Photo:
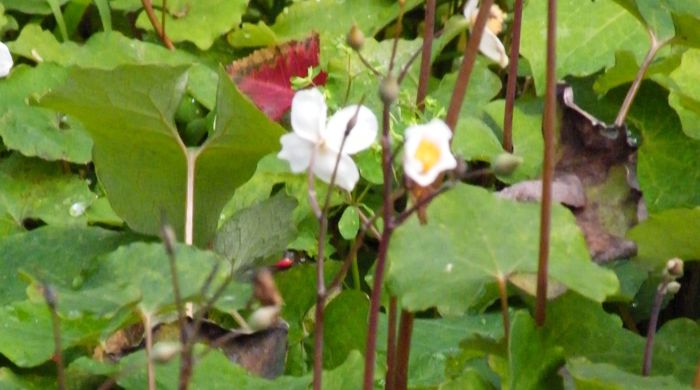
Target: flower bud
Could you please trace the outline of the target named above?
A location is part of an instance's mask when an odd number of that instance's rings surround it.
[[[666,286],[665,293],[669,294],[674,295],[680,290],[681,286],[680,282],[672,281]]]
[[[357,26],[358,25],[353,24],[348,34],[346,39],[347,43],[353,50],[357,51],[361,50],[364,43],[365,37],[363,33]]]
[[[181,351],[180,343],[174,342],[160,342],[153,346],[151,354],[153,360],[158,363],[166,363],[170,360],[177,354]]]
[[[384,104],[390,105],[395,102],[398,97],[400,90],[399,85],[397,80],[394,76],[390,75],[382,80],[380,87],[380,97]]]
[[[674,258],[667,261],[666,267],[663,272],[663,276],[672,280],[674,280],[683,276],[684,270],[683,271],[684,266],[683,261],[679,258]]]
[[[500,153],[495,159],[493,163],[493,170],[496,175],[507,176],[513,173],[518,166],[523,163],[523,158],[519,156],[514,155],[510,153]]]

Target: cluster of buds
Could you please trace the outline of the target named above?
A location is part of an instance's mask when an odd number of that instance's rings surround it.
[[[672,294],[676,294],[679,290],[681,286],[677,279],[683,276],[684,270],[683,271],[684,265],[683,260],[676,258],[668,260],[668,261],[662,273],[662,282],[660,286],[664,294],[668,293]]]

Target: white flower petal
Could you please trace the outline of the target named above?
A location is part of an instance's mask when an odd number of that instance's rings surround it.
[[[317,88],[297,91],[292,100],[291,117],[291,124],[294,131],[297,135],[316,144],[322,138],[326,123],[327,109],[323,95]]]
[[[469,21],[476,13],[478,10],[477,5],[478,7],[478,0],[469,0],[465,6],[464,10],[464,14],[465,18]]]
[[[498,63],[503,69],[509,64],[509,59],[503,44],[495,34],[487,28],[485,28],[480,42],[479,49],[484,55]]]
[[[435,181],[440,173],[446,170],[456,168],[457,162],[451,152],[449,143],[452,133],[447,125],[441,120],[434,119],[427,124],[411,126],[406,131],[406,141],[404,147],[404,173],[420,186],[426,187]],[[417,153],[422,143],[425,142],[435,147],[438,154],[437,159],[426,170],[425,162],[417,157]]]
[[[354,187],[359,179],[359,171],[353,160],[347,155],[343,154],[339,161],[335,181],[336,185],[348,191],[352,191]],[[334,151],[325,147],[324,149],[317,149],[317,153],[314,157],[314,163],[312,168],[315,175],[325,182],[330,183],[331,176],[335,165],[338,154]]]
[[[8,48],[4,43],[0,42],[0,78],[7,76],[10,72],[13,65],[13,61],[12,57]]]
[[[330,119],[326,128],[325,139],[327,146],[338,152],[340,148],[341,143],[349,121],[357,112],[357,118],[355,126],[353,127],[348,136],[342,151],[343,154],[354,154],[367,148],[375,142],[378,129],[378,123],[376,117],[369,108],[362,106],[353,105],[344,108],[335,113]]]
[[[280,140],[283,149],[278,153],[277,158],[288,161],[292,172],[297,173],[305,171],[309,167],[311,157],[314,147],[313,143],[301,137],[294,133],[289,133],[282,136]]]

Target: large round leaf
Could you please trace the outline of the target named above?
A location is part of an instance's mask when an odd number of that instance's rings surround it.
[[[400,298],[403,306],[410,310],[421,310],[436,306],[442,313],[461,314],[478,300],[488,287],[492,287],[500,279],[506,279],[517,274],[531,274],[537,271],[539,228],[539,205],[514,202],[498,198],[482,188],[459,184],[457,187],[436,199],[428,209],[428,225],[420,225],[415,217],[396,230],[389,249],[390,266],[388,276],[389,289]],[[571,213],[563,207],[555,205],[552,211],[552,229],[550,243],[550,278],[594,300],[601,301],[618,290],[618,282],[614,273],[591,262],[582,236]]]

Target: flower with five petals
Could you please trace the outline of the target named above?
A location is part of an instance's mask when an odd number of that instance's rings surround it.
[[[452,133],[448,126],[441,120],[434,119],[426,124],[410,126],[405,132],[404,156],[403,165],[405,174],[421,187],[426,187],[433,183],[441,172],[457,167],[457,162],[450,150],[450,141]]]
[[[508,56],[502,43],[497,36],[502,30],[503,23],[505,18],[505,14],[495,3],[491,8],[488,18],[479,46],[479,50],[486,56],[499,64],[503,69],[507,66],[509,62]],[[475,22],[478,11],[477,5],[479,0],[469,0],[464,9],[464,15],[468,22],[471,30]]]
[[[278,158],[285,160],[289,163],[291,171],[297,173],[311,169],[316,176],[329,184],[337,161],[338,165],[334,184],[348,191],[352,190],[359,179],[359,170],[350,156],[371,146],[376,138],[378,126],[376,117],[367,107],[354,105],[346,107],[338,111],[327,120],[327,107],[322,93],[316,88],[298,91],[292,100],[291,117],[292,132],[281,136],[282,149],[278,154]],[[345,137],[349,122],[355,118],[353,126]]]

